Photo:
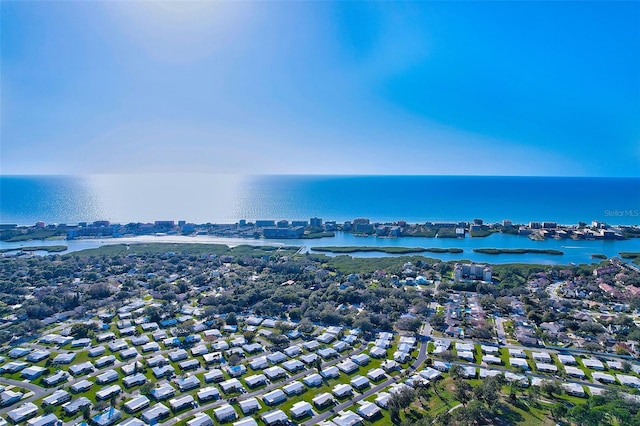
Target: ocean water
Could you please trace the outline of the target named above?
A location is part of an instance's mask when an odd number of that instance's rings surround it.
[[[107,220],[120,223],[162,220],[182,220],[199,223],[233,223],[239,220],[273,219],[306,220],[314,216],[329,220],[344,221],[364,216],[375,221],[405,220],[409,222],[442,221],[469,221],[478,217],[490,223],[508,219],[516,223],[546,220],[566,224],[596,220],[614,224],[640,224],[640,178],[475,177],[471,176],[301,176],[297,175],[247,176],[204,174],[118,174],[81,176],[0,176],[0,223],[33,224],[38,221],[49,223],[76,223],[82,221]]]

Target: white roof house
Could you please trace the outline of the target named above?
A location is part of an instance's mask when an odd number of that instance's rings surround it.
[[[288,396],[301,394],[305,391],[305,387],[304,386],[301,382],[297,381],[294,381],[284,386],[282,389]]]
[[[562,385],[561,385],[567,393],[568,394],[574,396],[586,396],[583,386],[576,383],[562,383]]]
[[[583,359],[583,365],[588,368],[595,370],[604,370],[604,366],[602,362],[600,360],[596,359]]]
[[[282,363],[282,365],[287,371],[291,372],[295,372],[299,370],[304,370],[305,368],[304,364],[300,361],[296,359],[292,359],[294,360],[289,360]]]
[[[286,376],[286,372],[282,367],[278,366],[274,366],[263,370],[263,373],[271,380],[277,379],[277,378]]]
[[[379,415],[381,411],[379,407],[375,404],[371,402],[365,401],[360,401],[359,406],[356,411],[359,415],[366,419],[372,419]]]
[[[215,387],[213,386],[209,386],[211,387],[206,387],[198,391],[197,395],[198,399],[202,402],[208,401],[213,399],[216,400],[220,398],[220,394],[219,390]]]
[[[340,372],[336,366],[330,366],[320,371],[320,373],[323,377],[328,378],[335,378],[339,376]]]
[[[150,424],[156,423],[158,420],[164,418],[170,414],[170,409],[161,403],[157,403],[143,412],[141,415],[141,419],[147,423]]]
[[[332,419],[333,423],[337,426],[354,426],[363,423],[363,419],[352,411],[344,411],[338,416]]]
[[[351,360],[347,359],[336,365],[336,367],[347,374],[349,374],[355,371],[359,368],[357,364]]]
[[[213,426],[213,421],[210,416],[205,413],[199,413],[192,419],[187,422],[187,426]]]
[[[345,396],[353,394],[353,389],[350,385],[346,384],[338,384],[333,387],[332,392],[336,397],[341,398],[345,397]]]
[[[502,364],[502,360],[498,357],[494,355],[485,355],[482,357],[482,361],[488,364],[494,364],[498,365]]]
[[[613,375],[600,372],[593,372],[591,377],[595,380],[605,383],[613,383],[615,382],[615,378]]]
[[[240,407],[242,412],[246,415],[250,414],[257,411],[261,409],[259,402],[256,398],[249,398],[239,402]]]
[[[272,364],[277,364],[282,362],[286,360],[287,358],[285,354],[279,351],[273,353],[271,353],[267,355],[266,356],[268,362]]]
[[[493,377],[502,374],[502,372],[498,370],[492,370],[481,368],[479,370],[479,376],[481,379],[489,377]]]
[[[577,362],[574,356],[570,355],[558,354],[557,356],[559,361],[564,365],[575,365],[578,363]]]
[[[130,413],[134,413],[148,407],[150,403],[150,401],[147,397],[143,395],[138,396],[133,398],[128,401],[124,404],[124,408]]]
[[[526,353],[521,349],[514,348],[510,348],[508,349],[509,355],[510,357],[515,358],[526,358]]]
[[[619,382],[623,385],[629,386],[631,387],[640,388],[640,380],[638,377],[634,376],[621,374],[617,374],[616,376]]]
[[[322,384],[322,376],[321,376],[317,373],[313,373],[303,378],[303,383],[306,385],[310,387],[314,387],[319,386]]]
[[[160,401],[171,397],[175,395],[175,390],[169,383],[165,383],[151,390],[150,394],[156,401]]]
[[[251,417],[247,417],[233,423],[233,426],[258,426],[258,423],[252,418]]]
[[[289,420],[285,413],[281,410],[277,409],[279,410],[274,410],[261,415],[261,418],[267,426],[283,424]]]
[[[381,368],[377,368],[367,372],[367,377],[373,381],[377,381],[381,380],[386,377],[386,375],[385,371]]]
[[[27,421],[27,426],[52,426],[58,423],[59,419],[52,413],[44,414],[38,417],[33,418]]]
[[[540,362],[536,362],[536,369],[543,372],[549,372],[553,373],[557,372],[557,366],[553,364],[544,363]]]
[[[221,381],[224,379],[224,375],[222,371],[219,369],[212,369],[205,373],[204,376],[205,382],[209,383],[212,382],[216,382]]]
[[[321,408],[331,404],[335,404],[334,396],[329,393],[325,392],[315,396],[312,400],[312,403],[317,407]]]
[[[551,357],[549,353],[545,352],[532,352],[532,357],[537,361],[547,362],[547,363],[551,361]]]
[[[90,389],[93,384],[93,383],[85,379],[82,380],[73,384],[70,389],[72,392],[77,393],[85,392],[86,390]]]
[[[312,414],[312,406],[309,402],[303,401],[299,401],[292,406],[290,410],[291,413],[294,418],[300,418]]]
[[[371,385],[369,381],[366,377],[358,375],[358,376],[353,377],[350,382],[351,386],[352,386],[357,389],[362,389]]]
[[[510,357],[509,360],[511,366],[525,369],[529,369],[529,366],[526,359]]]
[[[263,401],[268,405],[275,405],[285,400],[286,400],[286,394],[280,389],[276,389],[272,391],[267,393],[262,396]]]
[[[387,392],[381,392],[379,393],[378,393],[374,401],[379,407],[387,409],[389,400],[391,398],[391,394]]]
[[[587,377],[584,371],[577,367],[571,366],[564,366],[565,370],[568,375],[574,377],[583,378]]]
[[[234,378],[224,381],[219,384],[225,394],[233,391],[238,391],[242,389],[242,386],[239,380],[235,378]]]
[[[237,418],[237,413],[232,406],[228,404],[225,404],[220,407],[214,410],[214,414],[219,422],[224,422],[232,420]]]

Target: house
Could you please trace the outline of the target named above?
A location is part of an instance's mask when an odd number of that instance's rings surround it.
[[[72,340],[71,345],[72,348],[83,347],[89,346],[91,343],[91,339],[89,338],[80,338],[82,339],[78,339]]]
[[[187,376],[189,377],[181,378],[176,380],[176,383],[180,391],[183,392],[199,387],[200,387],[200,382],[197,376]]]
[[[168,353],[169,358],[172,362],[176,362],[184,360],[188,358],[188,354],[186,350],[182,349],[179,349]]]
[[[155,352],[160,350],[160,347],[158,343],[156,342],[151,342],[144,344],[141,348],[142,352],[144,353],[151,352]]]
[[[310,387],[317,387],[322,385],[322,376],[321,376],[317,373],[313,373],[303,378],[303,380],[302,380],[304,384]]]
[[[28,363],[21,361],[13,361],[6,364],[1,367],[3,373],[7,373],[12,374],[22,370],[28,366]]]
[[[214,415],[219,422],[223,423],[237,418],[237,414],[235,410],[230,404],[225,404],[214,410]]]
[[[147,365],[150,367],[156,367],[159,365],[163,365],[168,363],[167,359],[161,355],[158,355],[154,356],[150,357],[152,358],[147,359]]]
[[[498,365],[502,364],[502,360],[498,357],[494,355],[484,355],[482,358],[482,362],[486,363],[487,364],[494,364]]]
[[[69,376],[65,371],[60,370],[55,373],[54,374],[43,379],[43,383],[47,386],[53,386],[58,384],[64,381],[66,381]]]
[[[224,378],[223,372],[219,369],[211,369],[211,370],[204,374],[204,376],[205,382],[209,383],[214,382],[219,382],[223,380]]]
[[[387,356],[387,350],[377,346],[374,346],[373,348],[369,350],[369,353],[371,357],[378,358],[383,358]]]
[[[576,383],[562,383],[561,387],[562,386],[566,393],[573,396],[577,396],[582,397],[586,396],[583,386]]]
[[[351,360],[347,359],[335,366],[341,371],[347,374],[350,374],[358,370],[358,365]]]
[[[340,369],[339,371],[338,368],[334,366],[331,366],[321,370],[320,374],[325,378],[330,379],[339,377],[340,373]]]
[[[532,352],[532,356],[534,360],[542,362],[549,363],[551,362],[551,357],[549,353],[545,352]]]
[[[616,376],[619,382],[623,385],[638,388],[640,388],[640,380],[639,378],[634,376],[621,374],[617,374]]]
[[[390,394],[386,392],[381,392],[379,393],[378,393],[374,401],[377,406],[387,409],[389,400],[391,398],[391,394]]]
[[[359,354],[350,357],[351,360],[358,365],[363,366],[367,365],[370,361],[370,357],[368,355],[364,354]]]
[[[146,335],[141,335],[139,336],[134,337],[131,339],[131,343],[135,346],[139,346],[144,345],[151,342],[148,336]]]
[[[165,377],[169,377],[175,375],[175,372],[174,368],[170,365],[161,365],[163,366],[152,367],[152,372],[155,378],[159,379]]]
[[[595,380],[605,383],[615,383],[615,378],[613,375],[600,372],[593,372],[591,377]]]
[[[462,366],[464,367],[460,367],[463,379],[464,378],[475,378],[477,373],[475,367],[471,366]]]
[[[257,399],[255,398],[249,398],[245,400],[244,400],[239,403],[241,410],[245,415],[248,415],[257,411],[260,410],[260,405]]]
[[[219,390],[215,387],[214,386],[210,386],[202,389],[197,393],[198,400],[202,402],[206,402],[207,401],[220,399],[220,394]]]
[[[510,357],[515,358],[526,358],[526,354],[522,349],[510,348],[509,350],[508,348],[509,355]]]
[[[118,373],[114,370],[109,370],[101,374],[96,377],[96,382],[99,384],[107,384],[116,381],[119,377]]]
[[[272,364],[277,364],[282,362],[286,360],[287,359],[286,355],[279,351],[266,355],[266,357],[267,361]]]
[[[22,357],[28,355],[32,350],[29,348],[14,348],[9,351],[8,354],[9,357],[14,359]]]
[[[311,404],[305,401],[299,401],[292,406],[290,410],[292,417],[297,419],[303,417],[312,415],[312,408]]]
[[[284,369],[283,368],[278,366],[274,366],[263,370],[263,372],[270,380],[274,380],[278,379],[282,377],[286,377],[286,373]]]
[[[151,425],[157,423],[162,419],[169,416],[171,412],[170,409],[161,403],[157,403],[148,409],[144,411],[141,415],[141,419],[146,423]]]
[[[0,406],[5,407],[13,404],[21,400],[24,394],[21,392],[17,392],[10,390],[6,390],[0,393]]]
[[[285,413],[281,410],[274,410],[261,415],[260,417],[266,426],[286,424],[289,420]]]
[[[263,395],[262,398],[266,405],[275,405],[286,400],[286,395],[281,389],[277,389]]]
[[[132,413],[142,410],[148,407],[150,403],[150,401],[147,397],[143,395],[138,396],[133,398],[128,401],[124,404],[124,408],[127,412]]]
[[[242,390],[243,389],[241,384],[238,379],[234,378],[224,381],[219,384],[223,392],[227,394],[231,392],[238,392]]]
[[[70,390],[74,393],[80,393],[85,392],[91,388],[93,384],[93,383],[87,380],[83,380],[73,384],[70,388]]]
[[[109,426],[115,424],[122,417],[122,413],[118,410],[113,408],[108,408],[91,418],[91,424],[98,426]]]
[[[381,364],[381,368],[386,371],[385,372],[389,373],[393,371],[398,370],[400,369],[400,365],[397,361],[393,360],[386,360]]]
[[[95,363],[96,368],[100,369],[108,365],[115,363],[116,359],[114,355],[107,355],[109,356],[104,356],[96,360]]]
[[[66,403],[61,406],[66,415],[73,415],[85,407],[91,406],[91,402],[88,398],[84,397],[80,397],[72,401]]]
[[[34,350],[26,357],[26,361],[36,363],[41,361],[47,358],[51,355],[51,352],[44,350]]]
[[[170,384],[166,383],[151,390],[150,395],[157,401],[161,401],[169,398],[175,396],[175,390]]]
[[[23,422],[37,415],[38,411],[38,407],[34,404],[30,402],[28,402],[15,409],[8,412],[7,416],[10,421],[15,424]]]
[[[187,426],[213,426],[213,421],[211,417],[205,413],[199,413],[192,419],[187,422]]]
[[[300,382],[299,381],[295,381],[286,385],[282,388],[285,393],[287,396],[298,395],[304,393],[305,389],[304,385]]]
[[[333,396],[329,393],[326,392],[324,393],[319,394],[312,399],[312,402],[316,407],[321,409],[327,407],[327,406],[335,404],[335,401]]]
[[[200,364],[198,360],[194,359],[187,359],[189,360],[181,361],[182,362],[178,363],[178,367],[182,370],[185,371],[192,370],[196,369],[200,367]]]
[[[339,355],[339,354],[335,349],[331,348],[324,348],[317,351],[317,354],[324,359],[328,359],[332,358],[340,356]]]
[[[555,373],[557,372],[557,368],[558,367],[553,364],[543,363],[539,362],[535,364],[538,371],[549,373]]]
[[[196,346],[191,349],[191,352],[192,356],[202,356],[208,353],[210,351],[209,350],[206,345],[202,344]]]
[[[47,370],[46,368],[37,366],[32,366],[27,368],[26,368],[21,372],[20,376],[28,380],[33,380],[39,377],[44,374]]]
[[[510,365],[513,367],[520,368],[527,370],[529,369],[529,366],[526,359],[516,358],[509,358]]]
[[[372,381],[377,382],[385,378],[386,376],[385,371],[381,368],[377,368],[372,370],[371,370],[367,373],[367,377],[372,380]]]
[[[52,394],[44,398],[42,402],[46,407],[46,405],[55,406],[60,405],[67,402],[71,400],[71,395],[66,391],[61,389],[56,391]]]
[[[233,366],[229,366],[225,367],[226,370],[229,375],[230,376],[236,378],[234,377],[239,377],[245,374],[247,370],[245,366],[243,365],[235,365]]]
[[[267,368],[269,365],[266,356],[261,356],[256,358],[249,362],[249,366],[254,370],[261,370]]]
[[[265,384],[267,379],[265,375],[263,374],[259,374],[255,375],[249,376],[244,379],[246,384],[250,387],[253,388]]]
[[[65,365],[69,364],[75,359],[76,355],[76,353],[67,353],[63,354],[60,354],[55,357],[52,361],[53,366],[54,365]]]
[[[305,368],[304,364],[300,361],[295,359],[294,360],[290,360],[286,361],[282,364],[283,368],[290,372],[290,373],[294,373],[300,370],[304,370]]]
[[[258,343],[253,343],[249,344],[246,344],[242,345],[242,349],[247,353],[251,355],[252,354],[258,353],[263,351],[264,350],[263,346]]]
[[[179,397],[171,400],[170,399],[169,403],[171,410],[175,413],[187,408],[192,408],[195,403],[193,396],[189,395],[183,395]]]
[[[299,355],[303,352],[302,351],[301,347],[298,345],[292,345],[284,350],[284,352],[287,356],[291,358]]]
[[[143,373],[138,373],[133,375],[125,377],[123,380],[123,385],[127,388],[144,384],[146,381],[146,377]]]
[[[381,413],[381,409],[375,404],[367,401],[360,401],[359,406],[356,411],[359,415],[368,420],[374,419]]]
[[[75,364],[69,367],[69,371],[73,376],[83,375],[91,372],[95,369],[93,365],[90,361],[85,361],[87,362],[76,364]]]
[[[300,360],[304,363],[308,365],[312,364],[313,363],[318,359],[318,355],[314,353],[310,353],[312,354],[308,354],[300,356]]]
[[[334,395],[339,398],[344,398],[348,396],[353,395],[353,389],[350,385],[344,384],[336,384],[332,390],[333,395]]]
[[[114,395],[119,395],[122,391],[122,389],[117,385],[113,385],[102,389],[96,393],[96,398],[99,400],[106,400],[110,398]]]
[[[128,348],[126,341],[121,339],[122,340],[119,340],[113,341],[108,344],[109,349],[113,352],[117,352]]]
[[[574,356],[570,355],[562,354],[558,354],[557,356],[560,363],[566,366],[567,365],[577,365],[577,362]]]
[[[53,426],[59,423],[59,419],[52,413],[48,414],[44,414],[38,417],[33,418],[27,421],[27,426]]]
[[[585,359],[582,361],[584,366],[591,369],[600,371],[604,370],[604,366],[602,362],[600,360],[596,359]]]
[[[208,353],[203,355],[203,359],[207,365],[208,364],[219,363],[223,361],[223,357],[221,352],[215,352],[211,353]]]
[[[106,348],[103,346],[97,346],[88,350],[88,353],[89,357],[94,357],[102,355],[106,352]]]
[[[314,352],[315,351],[321,346],[319,342],[316,340],[312,340],[302,344],[303,348],[308,351],[310,352]]]
[[[341,415],[332,419],[333,423],[337,426],[354,426],[363,424],[363,419],[352,411],[343,411]]]

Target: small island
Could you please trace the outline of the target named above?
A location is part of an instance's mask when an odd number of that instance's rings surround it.
[[[390,254],[398,254],[421,253],[427,252],[432,253],[452,253],[457,254],[463,252],[463,249],[457,248],[432,248],[410,247],[386,247],[364,246],[348,246],[344,247],[336,246],[324,246],[320,247],[315,247],[311,248],[312,251],[338,253],[344,254],[348,253],[365,252],[378,252]]]
[[[551,249],[526,249],[522,248],[516,249],[509,249],[487,248],[479,248],[477,249],[473,249],[474,252],[478,253],[495,255],[502,254],[539,254],[558,255],[562,255],[565,253],[563,251]]]

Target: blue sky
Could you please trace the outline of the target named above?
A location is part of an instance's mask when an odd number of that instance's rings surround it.
[[[161,2],[14,2],[1,2],[1,174],[172,172],[238,173],[640,176],[640,2]]]

